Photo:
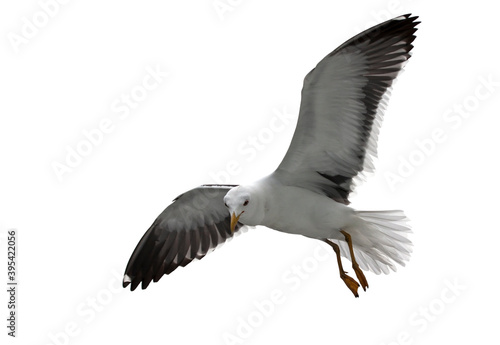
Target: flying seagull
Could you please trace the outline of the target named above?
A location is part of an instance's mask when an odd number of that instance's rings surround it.
[[[391,85],[409,58],[419,18],[408,13],[375,26],[351,38],[325,57],[305,77],[297,126],[289,148],[282,162],[273,173],[249,185],[202,185],[179,196],[162,212],[143,236],[132,254],[125,271],[123,286],[134,290],[141,283],[144,290],[152,281],[157,282],[162,276],[203,257],[247,226],[261,225],[283,232],[301,235],[327,242],[335,251],[341,278],[357,298],[359,285],[366,291],[368,283],[363,272],[369,270],[377,274],[396,270],[395,264],[404,265],[410,256],[412,243],[408,238],[410,229],[403,211],[357,211],[350,207],[348,198],[356,183],[367,172],[373,171],[373,159],[376,155],[376,143],[383,112],[386,106]],[[348,258],[359,282],[347,275],[342,266],[341,256]]]

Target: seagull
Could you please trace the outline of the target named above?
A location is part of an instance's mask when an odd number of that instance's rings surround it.
[[[324,58],[305,76],[297,125],[288,150],[276,170],[266,177],[247,185],[230,185],[210,184],[199,186],[180,195],[160,214],[138,243],[129,260],[123,279],[123,287],[130,285],[133,292],[141,282],[143,290],[152,282],[158,282],[163,275],[204,256],[246,228],[260,225],[282,232],[301,235],[328,243],[336,255],[340,277],[355,297],[359,297],[358,290],[360,285],[365,292],[369,286],[363,271],[371,271],[377,274],[396,271],[396,264],[403,266],[410,258],[412,242],[407,238],[411,231],[403,210],[359,211],[350,207],[348,198],[355,186],[374,170],[373,161],[377,153],[377,136],[392,84],[410,57],[418,21],[416,16],[406,14],[387,21],[366,30],[348,40]],[[358,281],[344,271],[341,256],[350,260]]]

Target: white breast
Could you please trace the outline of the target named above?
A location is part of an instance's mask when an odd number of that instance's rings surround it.
[[[263,221],[263,225],[276,230],[288,233],[299,234],[309,237],[321,239],[326,238],[340,238],[339,230],[347,225],[352,220],[352,216],[354,212],[351,208],[343,204],[338,203],[331,199],[323,195],[302,188],[279,185],[275,185],[266,193],[271,199],[269,203],[269,209]]]

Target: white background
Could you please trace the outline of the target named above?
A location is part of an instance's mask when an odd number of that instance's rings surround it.
[[[50,7],[51,15],[43,15],[42,1],[1,2],[0,15],[2,34],[0,156],[1,281],[6,281],[6,231],[14,227],[19,233],[18,339],[7,337],[6,321],[0,322],[2,344],[164,343],[173,344],[400,344],[493,343],[497,338],[495,314],[499,307],[496,251],[498,247],[498,141],[500,78],[497,10],[489,1],[435,3],[420,1],[290,1],[222,0],[231,10],[218,14],[211,1],[74,1]],[[340,279],[333,254],[321,242],[259,228],[242,235],[203,259],[180,269],[143,291],[120,289],[120,279],[132,251],[146,229],[175,196],[202,183],[211,183],[232,165],[229,183],[251,181],[273,171],[286,151],[295,125],[294,119],[269,135],[270,120],[280,111],[297,116],[303,77],[323,56],[360,31],[387,18],[410,12],[421,18],[412,58],[395,86],[380,135],[377,171],[352,197],[352,206],[359,209],[403,208],[412,221],[414,253],[407,266],[387,276],[367,273],[370,288],[356,300]],[[75,149],[85,138],[83,131],[94,131],[106,117],[113,127],[75,167],[58,178],[53,164],[65,164],[69,148]],[[140,88],[150,68],[170,73],[123,119],[112,107],[120,97]],[[250,148],[250,136],[265,138],[255,155],[243,154],[239,148]],[[0,298],[0,319],[7,319],[7,293]],[[279,303],[264,302],[273,294],[282,294]],[[30,35],[26,20],[38,25]],[[254,303],[266,304],[264,315]],[[302,266],[300,276],[290,270]],[[489,91],[483,84],[490,79]]]

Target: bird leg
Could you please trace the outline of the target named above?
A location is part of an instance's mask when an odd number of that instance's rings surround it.
[[[337,262],[339,267],[340,277],[355,296],[355,297],[359,297],[358,293],[357,292],[359,285],[353,278],[347,275],[342,266],[340,250],[339,246],[335,243],[327,239],[324,239],[324,242],[328,243],[333,249],[335,251],[337,258]]]
[[[352,268],[353,268],[360,283],[364,291],[369,287],[367,280],[355,259],[353,248],[352,240],[350,234],[346,232],[343,230],[339,231],[343,234],[348,245],[350,253],[352,264]]]

